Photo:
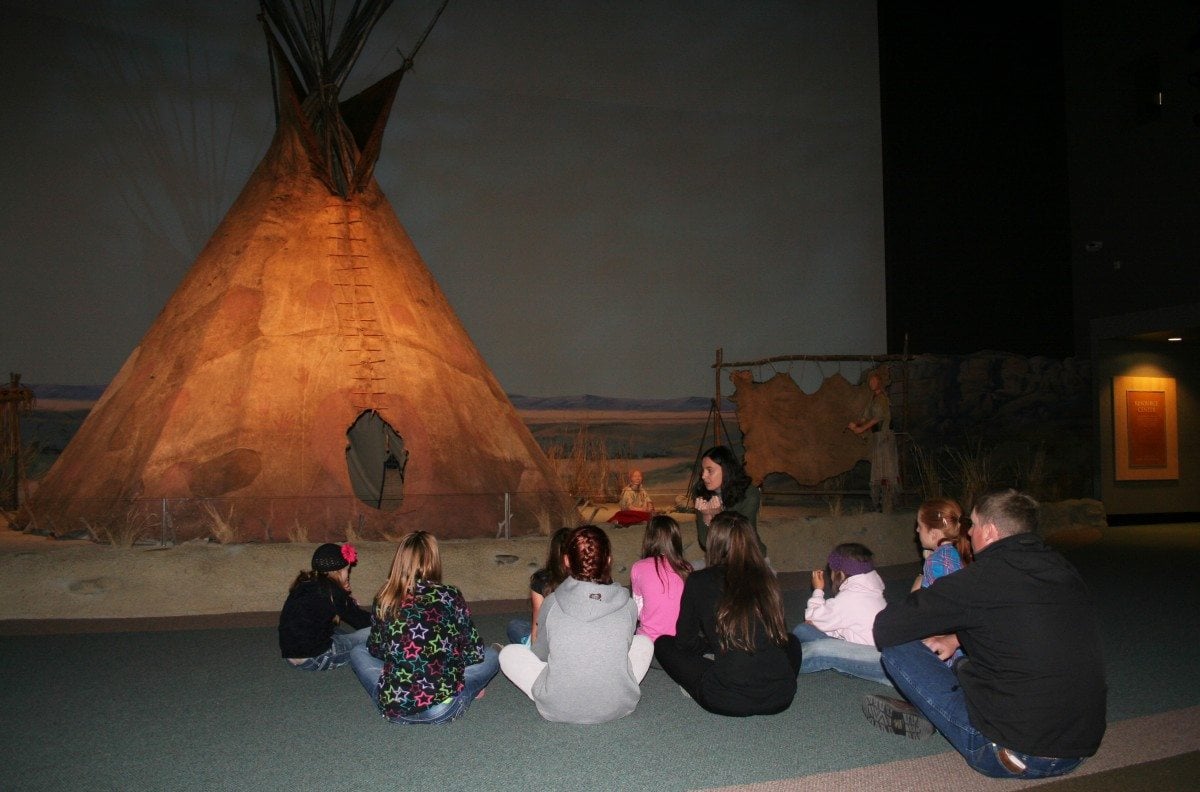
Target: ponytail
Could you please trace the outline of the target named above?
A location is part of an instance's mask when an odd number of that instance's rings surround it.
[[[964,523],[963,512],[957,501],[944,498],[927,500],[918,508],[917,522],[927,530],[939,530],[944,538],[943,543],[952,543],[962,560],[964,566],[973,562],[973,552],[968,532]]]

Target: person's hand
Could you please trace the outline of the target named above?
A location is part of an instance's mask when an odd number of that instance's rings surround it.
[[[814,570],[812,573],[812,586],[815,591],[824,589],[824,574],[822,570]]]
[[[922,641],[927,647],[937,655],[939,659],[944,661],[949,660],[960,647],[956,634],[949,634],[947,635],[937,635],[926,638]]]

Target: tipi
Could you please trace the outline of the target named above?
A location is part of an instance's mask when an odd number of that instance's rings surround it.
[[[448,538],[494,535],[509,503],[515,533],[542,531],[575,520],[575,512],[555,472],[467,335],[372,176],[391,102],[412,56],[395,72],[351,99],[340,102],[337,95],[366,37],[390,2],[356,2],[335,43],[322,4],[262,0],[263,18],[272,63],[278,126],[269,151],[174,294],[28,503],[28,518],[58,533],[87,527],[101,539],[136,525],[179,541],[212,535],[224,541],[320,541],[346,538],[385,539],[420,528]]]

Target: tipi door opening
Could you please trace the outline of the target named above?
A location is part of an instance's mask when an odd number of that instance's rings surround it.
[[[347,469],[355,494],[363,503],[382,511],[393,511],[402,504],[404,496],[404,478],[408,455],[403,439],[374,409],[362,412],[347,431],[348,444],[346,450]]]

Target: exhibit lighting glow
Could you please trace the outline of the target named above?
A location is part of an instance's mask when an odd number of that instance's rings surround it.
[[[1183,340],[1182,337],[1176,336],[1178,337],[1169,337],[1167,340],[1170,342],[1180,342]]]

